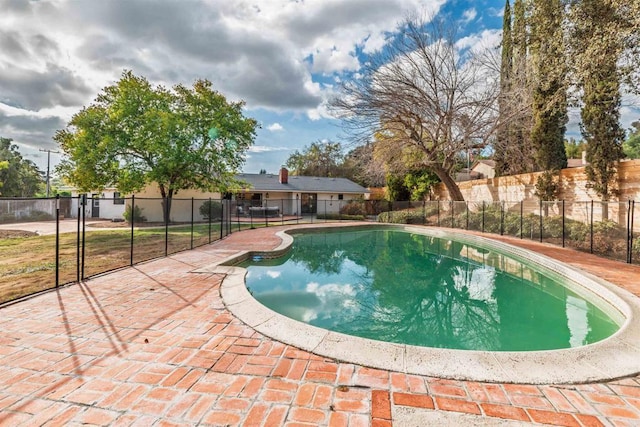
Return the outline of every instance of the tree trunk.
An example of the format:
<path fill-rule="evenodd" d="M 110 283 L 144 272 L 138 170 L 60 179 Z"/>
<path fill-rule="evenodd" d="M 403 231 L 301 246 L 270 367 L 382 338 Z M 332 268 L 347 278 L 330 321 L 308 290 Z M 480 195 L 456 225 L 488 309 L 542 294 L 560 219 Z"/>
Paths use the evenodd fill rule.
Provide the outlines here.
<path fill-rule="evenodd" d="M 609 217 L 609 208 L 608 210 L 609 203 L 608 198 L 603 198 L 601 202 L 601 219 L 604 223 L 604 221 L 608 221 Z"/>
<path fill-rule="evenodd" d="M 165 224 L 168 224 L 170 221 L 170 215 L 171 207 L 172 203 L 173 189 L 169 189 L 168 194 L 164 185 L 160 184 L 159 186 L 161 195 L 162 196 L 162 200 L 161 204 L 163 209 L 163 219 Z"/>
<path fill-rule="evenodd" d="M 440 166 L 433 166 L 429 168 L 438 176 L 438 177 L 445 186 L 446 187 L 450 197 L 454 201 L 464 201 L 464 198 L 457 184 L 454 180 L 446 170 Z"/>

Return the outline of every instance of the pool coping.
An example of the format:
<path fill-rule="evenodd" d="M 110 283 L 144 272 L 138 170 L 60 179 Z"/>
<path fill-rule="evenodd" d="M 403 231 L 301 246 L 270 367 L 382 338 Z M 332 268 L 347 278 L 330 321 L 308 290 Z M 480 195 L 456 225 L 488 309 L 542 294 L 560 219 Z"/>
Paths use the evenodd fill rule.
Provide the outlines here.
<path fill-rule="evenodd" d="M 286 253 L 294 240 L 290 233 L 303 232 L 324 232 L 345 228 L 345 226 L 320 226 L 311 224 L 307 226 L 292 226 L 276 233 L 283 241 L 272 251 L 241 251 L 225 259 L 195 271 L 225 274 L 220 290 L 226 308 L 237 318 L 263 335 L 321 356 L 374 368 L 411 374 L 461 380 L 523 384 L 566 384 L 596 382 L 640 374 L 640 298 L 621 288 L 602 279 L 543 255 L 506 243 L 458 230 L 430 227 L 383 224 L 349 225 L 348 228 L 391 228 L 438 237 L 455 236 L 457 240 L 496 249 L 505 254 L 525 258 L 570 279 L 579 284 L 582 292 L 587 291 L 606 301 L 613 310 L 607 313 L 615 317 L 616 313 L 624 319 L 624 323 L 616 333 L 607 339 L 582 347 L 559 350 L 523 352 L 499 352 L 441 349 L 383 342 L 348 335 L 327 330 L 288 318 L 267 308 L 252 297 L 245 284 L 246 269 L 233 265 L 253 256 L 277 257 Z"/>

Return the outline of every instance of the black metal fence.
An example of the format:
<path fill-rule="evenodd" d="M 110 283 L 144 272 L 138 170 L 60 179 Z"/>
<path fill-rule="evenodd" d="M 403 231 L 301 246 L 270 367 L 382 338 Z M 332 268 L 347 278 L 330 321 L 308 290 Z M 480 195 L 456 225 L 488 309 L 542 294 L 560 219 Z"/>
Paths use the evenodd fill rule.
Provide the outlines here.
<path fill-rule="evenodd" d="M 339 221 L 370 221 L 438 226 L 505 235 L 568 247 L 629 263 L 640 263 L 640 234 L 634 222 L 636 206 L 634 201 L 605 203 L 596 201 L 574 202 L 557 201 L 551 202 L 528 201 L 508 202 L 466 201 L 391 202 L 380 200 L 333 200 L 267 199 L 256 201 L 205 199 L 172 199 L 169 204 L 162 199 L 133 197 L 129 198 L 65 197 L 42 199 L 16 199 L 0 198 L 0 303 L 9 301 L 61 285 L 80 281 L 99 274 L 208 244 L 241 229 L 279 225 Z"/>

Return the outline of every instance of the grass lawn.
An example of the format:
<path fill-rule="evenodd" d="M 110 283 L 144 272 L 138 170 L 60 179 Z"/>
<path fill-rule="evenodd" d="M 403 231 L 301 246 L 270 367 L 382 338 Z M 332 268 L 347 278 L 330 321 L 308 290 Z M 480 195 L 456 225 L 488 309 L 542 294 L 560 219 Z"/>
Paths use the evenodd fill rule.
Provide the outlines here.
<path fill-rule="evenodd" d="M 0 303 L 15 299 L 28 294 L 55 287 L 55 235 L 0 239 Z M 131 259 L 131 231 L 128 227 L 117 230 L 105 230 L 89 231 L 85 233 L 85 277 L 130 265 Z M 135 228 L 134 233 L 133 264 L 165 255 L 165 227 L 153 228 Z M 62 233 L 60 237 L 60 259 L 59 284 L 76 281 L 78 252 L 77 245 L 78 235 L 74 233 Z M 167 254 L 191 249 L 191 225 L 169 227 L 168 231 Z M 195 224 L 193 230 L 193 248 L 209 243 L 209 224 Z M 211 224 L 211 242 L 220 238 L 220 224 Z M 233 231 L 237 231 L 237 226 L 233 226 Z M 248 224 L 241 227 L 248 228 Z"/>

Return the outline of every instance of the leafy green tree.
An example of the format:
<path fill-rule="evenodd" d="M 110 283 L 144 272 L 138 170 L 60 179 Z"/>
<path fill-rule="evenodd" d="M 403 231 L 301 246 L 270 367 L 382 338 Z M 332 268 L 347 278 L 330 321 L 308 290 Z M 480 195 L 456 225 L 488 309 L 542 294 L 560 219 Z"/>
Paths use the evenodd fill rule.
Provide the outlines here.
<path fill-rule="evenodd" d="M 18 146 L 12 143 L 11 139 L 0 137 L 0 194 L 4 197 L 35 197 L 43 183 L 43 177 L 42 173 L 32 161 L 23 158 L 18 150 Z"/>
<path fill-rule="evenodd" d="M 233 177 L 244 161 L 243 155 L 254 141 L 257 121 L 243 116 L 243 102 L 230 103 L 205 80 L 197 80 L 191 89 L 178 84 L 170 90 L 160 86 L 154 87 L 143 77 L 137 76 L 126 70 L 119 81 L 103 90 L 92 104 L 74 115 L 66 128 L 57 132 L 54 139 L 59 143 L 65 155 L 57 171 L 81 191 L 98 191 L 109 185 L 115 185 L 121 193 L 137 192 L 152 182 L 158 185 L 164 203 L 165 221 L 169 220 L 172 197 L 183 189 L 198 189 L 225 192 L 239 185 Z"/>
<path fill-rule="evenodd" d="M 568 139 L 570 140 L 565 140 L 565 149 L 566 155 L 568 159 L 579 159 L 582 157 L 582 153 L 586 150 L 586 146 L 587 144 L 583 141 L 577 141 L 573 138 Z"/>
<path fill-rule="evenodd" d="M 627 139 L 623 144 L 623 149 L 626 156 L 631 159 L 636 159 L 640 158 L 640 121 L 635 121 L 631 124 L 633 129 L 630 129 L 630 133 Z"/>
<path fill-rule="evenodd" d="M 620 10 L 614 3 L 600 0 L 582 0 L 573 4 L 572 11 L 572 46 L 576 57 L 578 85 L 582 91 L 581 128 L 582 134 L 587 144 L 587 161 L 586 172 L 590 185 L 605 203 L 616 192 L 615 183 L 617 162 L 624 157 L 622 145 L 626 133 L 619 124 L 621 101 L 621 77 L 618 66 L 618 62 L 624 50 L 624 41 L 615 34 L 618 28 L 624 26 L 625 17 L 619 16 Z"/>
<path fill-rule="evenodd" d="M 0 161 L 0 172 L 2 172 L 4 170 L 8 169 L 9 165 L 9 162 L 7 161 Z M 1 181 L 0 179 L 0 191 L 2 188 L 4 184 L 4 181 Z M 2 195 L 1 191 L 0 192 L 0 196 Z"/>
<path fill-rule="evenodd" d="M 290 169 L 294 175 L 300 175 L 324 177 L 334 177 L 341 176 L 341 165 L 344 159 L 342 151 L 342 145 L 338 142 L 325 142 L 317 141 L 306 147 L 301 151 L 296 150 L 290 155 L 285 164 Z"/>
<path fill-rule="evenodd" d="M 411 199 L 411 192 L 409 188 L 405 185 L 404 177 L 389 173 L 388 173 L 386 177 L 386 196 L 388 200 L 393 201 L 407 201 Z"/>
<path fill-rule="evenodd" d="M 431 190 L 434 185 L 440 182 L 439 178 L 432 172 L 427 169 L 413 170 L 404 177 L 404 186 L 409 189 L 411 201 L 421 201 L 426 199 L 430 193 Z"/>

